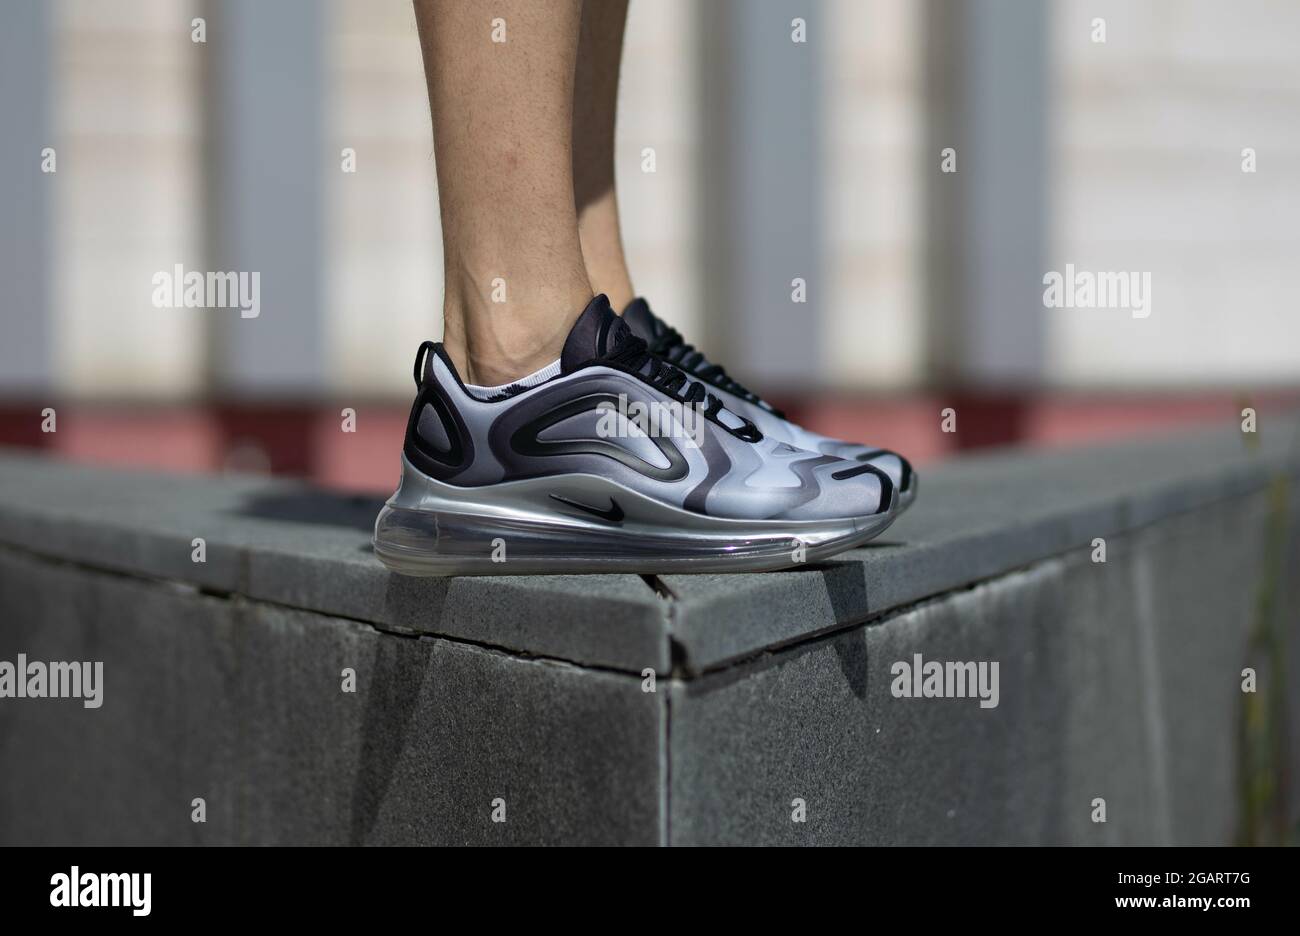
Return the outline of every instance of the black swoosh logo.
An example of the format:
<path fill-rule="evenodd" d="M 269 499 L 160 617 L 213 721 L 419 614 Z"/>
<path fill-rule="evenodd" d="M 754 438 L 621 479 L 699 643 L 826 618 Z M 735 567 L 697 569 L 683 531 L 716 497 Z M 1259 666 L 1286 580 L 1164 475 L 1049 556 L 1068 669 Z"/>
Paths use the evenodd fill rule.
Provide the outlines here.
<path fill-rule="evenodd" d="M 605 510 L 572 500 L 556 494 L 549 494 L 551 498 L 570 506 L 591 514 L 612 523 L 621 523 L 625 515 L 623 510 L 611 495 L 610 499 L 611 507 Z"/>

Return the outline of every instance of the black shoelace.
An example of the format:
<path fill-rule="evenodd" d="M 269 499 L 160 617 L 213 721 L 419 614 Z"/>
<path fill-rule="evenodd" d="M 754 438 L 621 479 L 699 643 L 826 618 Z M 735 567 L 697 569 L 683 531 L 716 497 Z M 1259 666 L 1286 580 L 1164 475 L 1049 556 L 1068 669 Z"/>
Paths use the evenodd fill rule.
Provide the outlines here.
<path fill-rule="evenodd" d="M 704 402 L 704 415 L 740 438 L 754 443 L 763 436 L 749 419 L 732 412 L 744 425 L 738 429 L 727 426 L 718 419 L 719 412 L 726 407 L 720 399 L 707 391 L 702 383 L 689 380 L 686 373 L 652 353 L 646 342 L 638 337 L 628 335 L 616 350 L 606 356 L 606 361 L 628 369 L 644 377 L 650 384 L 683 403 L 694 406 Z"/>
<path fill-rule="evenodd" d="M 784 418 L 784 414 L 764 401 L 756 394 L 728 375 L 722 366 L 709 362 L 702 353 L 686 342 L 679 332 L 670 326 L 663 325 L 663 330 L 650 348 L 652 354 L 665 358 L 671 363 L 690 372 L 692 376 L 708 382 L 749 402 L 763 407 L 779 417 Z"/>

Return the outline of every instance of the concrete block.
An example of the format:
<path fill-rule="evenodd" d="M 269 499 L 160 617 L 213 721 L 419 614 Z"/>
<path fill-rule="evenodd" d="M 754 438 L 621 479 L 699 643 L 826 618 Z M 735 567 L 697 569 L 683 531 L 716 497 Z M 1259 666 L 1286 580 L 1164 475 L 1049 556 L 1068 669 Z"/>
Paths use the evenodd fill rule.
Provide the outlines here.
<path fill-rule="evenodd" d="M 0 556 L 0 591 L 5 603 L 0 659 L 99 660 L 104 664 L 103 705 L 93 711 L 72 700 L 0 700 L 0 841 L 10 844 L 427 844 L 657 843 L 661 840 L 660 797 L 663 695 L 644 692 L 636 676 L 518 657 L 463 643 L 384 634 L 365 624 L 251 602 L 210 597 L 194 590 L 49 563 L 5 550 Z M 206 822 L 192 822 L 195 797 L 205 800 Z M 343 692 L 344 669 L 356 671 L 356 693 Z M 503 804 L 505 822 L 492 821 L 497 799 Z"/>
<path fill-rule="evenodd" d="M 1268 500 L 1259 494 L 1216 504 L 1113 539 L 1104 565 L 1081 549 L 965 590 L 945 594 L 872 623 L 802 643 L 673 685 L 670 745 L 672 842 L 684 844 L 1226 844 L 1237 840 L 1241 674 L 1259 591 Z M 896 662 L 925 659 L 999 663 L 998 707 L 983 709 L 975 699 L 896 698 L 891 692 Z M 1106 800 L 1107 822 L 1092 821 L 1095 797 Z M 801 799 L 807 821 L 791 821 Z"/>
<path fill-rule="evenodd" d="M 814 567 L 764 575 L 574 576 L 415 580 L 389 574 L 369 552 L 370 525 L 380 502 L 263 478 L 207 478 L 100 469 L 0 452 L 0 657 L 103 662 L 104 706 L 88 710 L 75 700 L 0 700 L 0 844 L 779 843 L 1223 843 L 1246 839 L 1262 820 L 1293 828 L 1300 802 L 1300 689 L 1283 674 L 1300 670 L 1300 447 L 1275 423 L 1252 449 L 1237 431 L 1181 435 L 1067 452 L 1003 452 L 961 459 L 924 473 L 920 504 L 877 543 Z M 998 664 L 998 701 L 896 698 L 894 664 L 921 660 Z M 1257 784 L 1261 750 L 1268 775 L 1290 798 L 1285 818 Z M 1241 671 L 1258 669 L 1259 694 L 1243 694 Z M 206 540 L 207 563 L 191 562 L 193 537 Z M 1092 561 L 1096 537 L 1106 539 L 1106 563 Z M 203 797 L 206 822 L 192 822 L 195 797 Z M 356 673 L 356 692 L 343 692 L 345 669 Z M 1107 821 L 1094 822 L 1096 800 L 1105 799 Z"/>

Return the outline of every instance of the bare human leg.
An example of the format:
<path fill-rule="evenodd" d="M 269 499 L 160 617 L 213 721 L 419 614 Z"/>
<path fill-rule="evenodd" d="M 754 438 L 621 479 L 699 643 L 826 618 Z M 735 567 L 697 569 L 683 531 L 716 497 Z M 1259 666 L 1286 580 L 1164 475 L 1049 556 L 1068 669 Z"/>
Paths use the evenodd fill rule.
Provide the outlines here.
<path fill-rule="evenodd" d="M 414 0 L 431 108 L 444 248 L 444 345 L 467 383 L 504 385 L 556 361 L 569 329 L 593 294 L 584 263 L 576 214 L 573 182 L 572 129 L 575 67 L 582 10 L 581 0 L 498 0 L 490 6 L 471 0 Z"/>
<path fill-rule="evenodd" d="M 607 294 L 615 311 L 624 309 L 634 296 L 622 243 L 615 187 L 614 151 L 617 96 L 628 0 L 587 0 L 583 6 L 574 91 L 573 126 L 573 172 L 581 247 L 587 274 L 594 291 Z"/>

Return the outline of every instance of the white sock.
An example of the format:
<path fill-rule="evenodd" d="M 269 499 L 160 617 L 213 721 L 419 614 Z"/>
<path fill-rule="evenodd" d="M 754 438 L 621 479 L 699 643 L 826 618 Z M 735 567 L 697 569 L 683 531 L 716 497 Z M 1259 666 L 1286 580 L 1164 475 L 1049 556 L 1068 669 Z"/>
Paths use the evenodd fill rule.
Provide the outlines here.
<path fill-rule="evenodd" d="M 490 387 L 466 384 L 465 389 L 474 397 L 481 400 L 488 401 L 510 396 L 558 376 L 561 372 L 561 361 L 558 359 L 550 364 L 524 377 L 506 384 Z"/>

